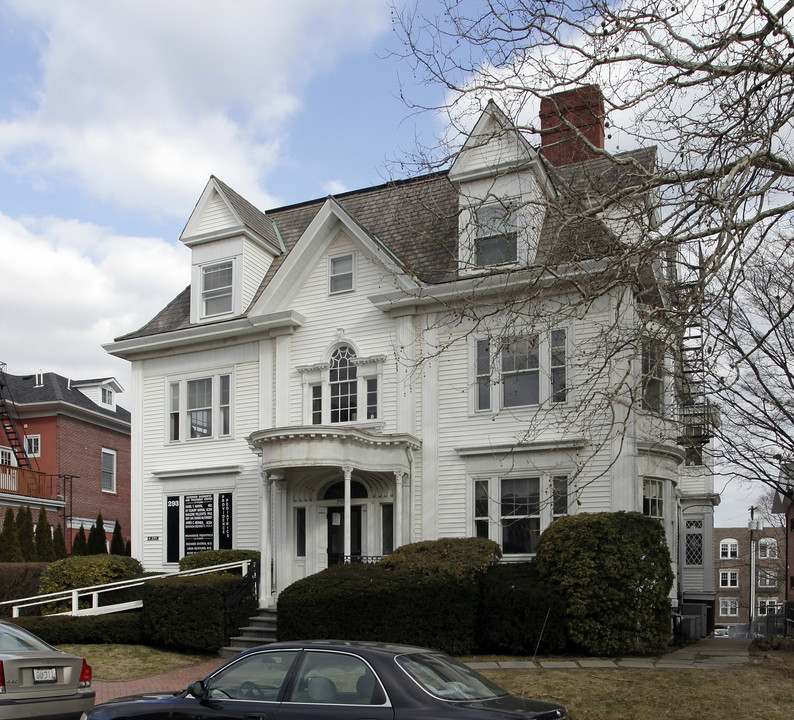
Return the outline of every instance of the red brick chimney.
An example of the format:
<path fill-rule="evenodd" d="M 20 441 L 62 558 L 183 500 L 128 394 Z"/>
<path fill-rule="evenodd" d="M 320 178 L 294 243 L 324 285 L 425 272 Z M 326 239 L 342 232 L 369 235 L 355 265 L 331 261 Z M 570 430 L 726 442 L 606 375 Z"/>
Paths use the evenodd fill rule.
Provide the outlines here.
<path fill-rule="evenodd" d="M 553 94 L 540 100 L 541 141 L 544 154 L 553 165 L 557 166 L 580 162 L 597 156 L 587 145 L 584 139 L 576 133 L 575 127 L 595 148 L 603 149 L 604 145 L 604 98 L 598 85 L 589 85 Z M 569 127 L 565 121 L 574 127 Z"/>

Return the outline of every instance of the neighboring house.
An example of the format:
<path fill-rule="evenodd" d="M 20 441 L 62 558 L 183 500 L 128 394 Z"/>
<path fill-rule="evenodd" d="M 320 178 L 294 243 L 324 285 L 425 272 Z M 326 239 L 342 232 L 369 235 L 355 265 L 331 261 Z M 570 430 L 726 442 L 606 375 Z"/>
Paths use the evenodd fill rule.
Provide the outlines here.
<path fill-rule="evenodd" d="M 787 631 L 790 636 L 794 631 L 794 484 L 791 483 L 794 476 L 794 466 L 790 463 L 783 463 L 780 483 L 774 497 L 771 512 L 783 515 L 784 529 L 784 568 L 785 600 L 789 603 L 788 618 L 791 624 Z"/>
<path fill-rule="evenodd" d="M 120 522 L 125 541 L 130 531 L 130 413 L 116 403 L 116 399 L 122 388 L 114 378 L 105 378 L 74 381 L 54 373 L 41 373 L 17 376 L 0 370 L 0 407 L 6 411 L 0 426 L 0 522 L 8 507 L 30 506 L 35 524 L 40 507 L 45 507 L 51 526 L 62 525 L 69 550 L 74 536 L 82 524 L 87 534 L 101 512 L 109 541 L 116 520 Z"/>
<path fill-rule="evenodd" d="M 765 528 L 758 522 L 752 522 L 752 527 L 734 528 L 716 528 L 714 532 L 715 581 L 717 588 L 717 624 L 726 626 L 747 624 L 751 618 L 758 618 L 781 611 L 786 598 L 785 585 L 785 535 L 783 526 Z"/>
<path fill-rule="evenodd" d="M 655 517 L 665 527 L 678 580 L 673 599 L 714 604 L 713 569 L 710 553 L 714 503 L 707 432 L 680 429 L 672 353 L 640 329 L 649 307 L 665 301 L 661 286 L 670 268 L 648 263 L 639 286 L 615 283 L 583 303 L 577 293 L 588 281 L 610 271 L 610 258 L 644 231 L 635 211 L 652 198 L 634 196 L 630 207 L 615 206 L 605 217 L 571 220 L 606 187 L 631 188 L 655 162 L 652 148 L 623 153 L 620 165 L 599 157 L 578 138 L 555 132 L 555 113 L 543 105 L 544 150 L 536 151 L 493 102 L 489 104 L 449 170 L 262 212 L 215 177 L 211 177 L 180 238 L 192 254 L 192 283 L 149 323 L 105 346 L 110 353 L 132 361 L 133 554 L 150 570 L 172 569 L 184 554 L 208 548 L 255 548 L 263 551 L 262 605 L 272 606 L 282 588 L 331 564 L 380 557 L 403 543 L 443 537 L 484 536 L 500 543 L 506 561 L 529 561 L 539 534 L 558 516 L 575 512 L 638 511 Z M 604 146 L 603 97 L 594 87 L 553 96 L 596 148 Z"/>

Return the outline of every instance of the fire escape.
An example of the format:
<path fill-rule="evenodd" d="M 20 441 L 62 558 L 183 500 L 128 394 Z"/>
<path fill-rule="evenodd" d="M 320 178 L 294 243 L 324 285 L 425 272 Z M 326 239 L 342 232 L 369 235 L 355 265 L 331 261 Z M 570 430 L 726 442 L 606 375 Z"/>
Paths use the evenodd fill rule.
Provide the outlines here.
<path fill-rule="evenodd" d="M 704 464 L 703 450 L 705 446 L 713 439 L 714 430 L 719 424 L 719 415 L 717 407 L 709 401 L 707 394 L 706 361 L 706 351 L 704 345 L 704 320 L 702 312 L 702 285 L 697 282 L 680 284 L 678 297 L 681 316 L 685 318 L 679 339 L 679 432 L 678 443 L 684 448 L 686 466 L 699 466 Z"/>
<path fill-rule="evenodd" d="M 13 399 L 5 376 L 6 364 L 0 361 L 0 425 L 3 429 L 9 446 L 15 457 L 17 466 L 24 469 L 32 470 L 32 466 L 25 450 L 24 444 L 17 430 L 17 425 L 12 416 L 8 401 L 13 403 Z"/>

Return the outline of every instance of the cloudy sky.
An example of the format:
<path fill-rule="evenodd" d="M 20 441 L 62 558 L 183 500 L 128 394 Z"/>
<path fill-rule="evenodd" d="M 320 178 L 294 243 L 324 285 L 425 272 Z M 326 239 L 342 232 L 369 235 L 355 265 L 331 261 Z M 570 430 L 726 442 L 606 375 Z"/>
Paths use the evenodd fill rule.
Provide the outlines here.
<path fill-rule="evenodd" d="M 440 90 L 416 87 L 409 67 L 389 54 L 397 45 L 386 0 L 228 0 L 222 3 L 206 0 L 0 0 L 0 244 L 4 265 L 1 293 L 0 359 L 14 375 L 51 370 L 76 379 L 113 375 L 129 388 L 128 363 L 105 354 L 100 345 L 141 326 L 189 283 L 189 253 L 177 240 L 210 174 L 216 175 L 263 209 L 384 182 L 414 147 L 417 135 L 428 143 L 440 129 L 431 116 L 413 116 L 399 98 L 401 85 L 416 99 L 439 102 Z M 721 512 L 724 525 L 743 524 L 751 498 L 741 498 Z"/>

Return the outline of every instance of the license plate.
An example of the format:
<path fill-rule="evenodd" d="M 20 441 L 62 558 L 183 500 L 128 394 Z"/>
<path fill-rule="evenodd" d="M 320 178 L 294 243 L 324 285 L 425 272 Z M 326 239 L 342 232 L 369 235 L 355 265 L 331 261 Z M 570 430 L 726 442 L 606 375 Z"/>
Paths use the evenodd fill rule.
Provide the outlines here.
<path fill-rule="evenodd" d="M 33 671 L 34 683 L 53 683 L 57 682 L 56 668 L 34 668 Z"/>

